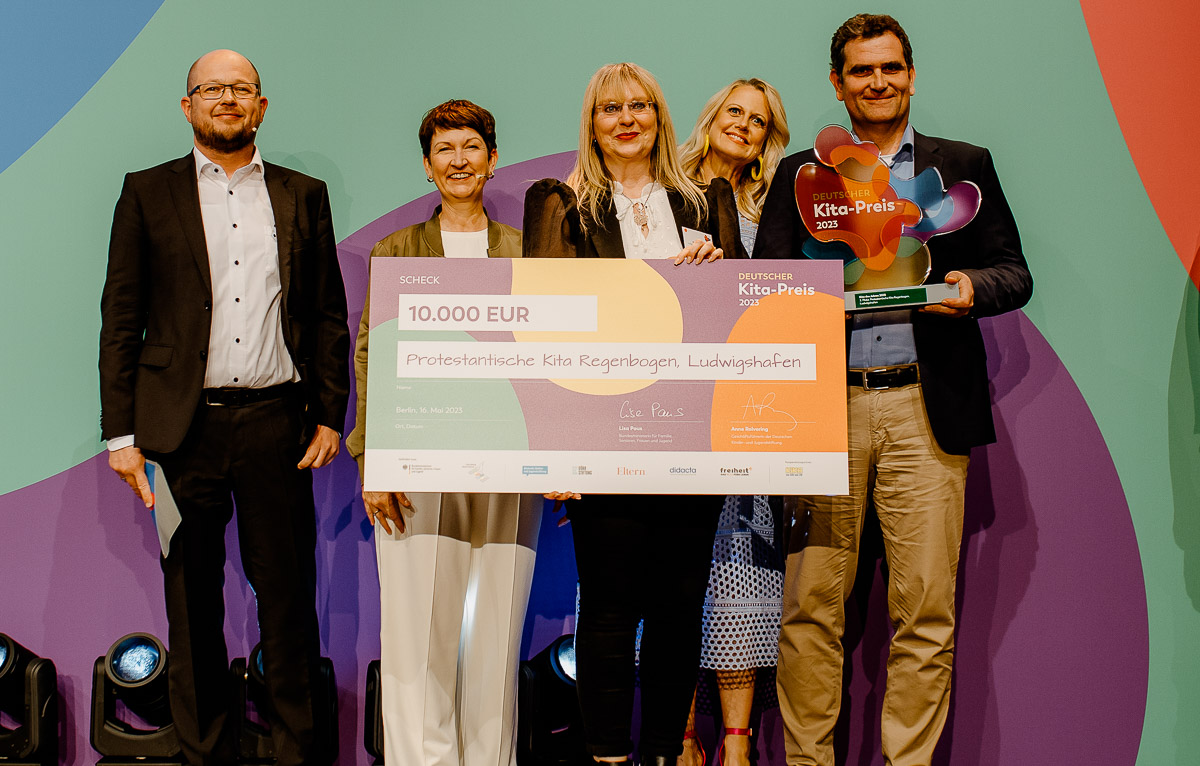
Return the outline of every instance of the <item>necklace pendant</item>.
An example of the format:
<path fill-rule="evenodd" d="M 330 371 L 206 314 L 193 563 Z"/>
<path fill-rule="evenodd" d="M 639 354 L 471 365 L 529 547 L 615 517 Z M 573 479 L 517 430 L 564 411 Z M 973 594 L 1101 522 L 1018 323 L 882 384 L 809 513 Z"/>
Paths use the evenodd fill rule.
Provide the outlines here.
<path fill-rule="evenodd" d="M 641 228 L 644 236 L 648 236 L 648 216 L 645 204 L 640 202 L 634 202 L 632 205 L 633 219 L 635 224 Z"/>

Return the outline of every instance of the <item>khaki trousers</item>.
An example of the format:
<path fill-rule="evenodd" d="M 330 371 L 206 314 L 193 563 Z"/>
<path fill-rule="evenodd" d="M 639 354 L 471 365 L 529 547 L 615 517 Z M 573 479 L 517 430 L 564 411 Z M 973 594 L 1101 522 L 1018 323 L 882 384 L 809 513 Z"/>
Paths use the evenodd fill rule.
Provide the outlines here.
<path fill-rule="evenodd" d="M 955 583 L 962 532 L 964 496 L 968 457 L 943 453 L 932 436 L 919 384 L 884 390 L 848 389 L 850 495 L 835 497 L 800 497 L 786 565 L 778 673 L 778 687 L 788 765 L 834 766 L 833 731 L 840 709 L 846 601 L 853 588 L 864 510 L 869 499 L 873 503 L 880 522 L 889 570 L 888 609 L 895 632 L 891 642 L 881 725 L 882 750 L 888 766 L 928 766 L 947 716 L 953 659 L 955 618 Z"/>

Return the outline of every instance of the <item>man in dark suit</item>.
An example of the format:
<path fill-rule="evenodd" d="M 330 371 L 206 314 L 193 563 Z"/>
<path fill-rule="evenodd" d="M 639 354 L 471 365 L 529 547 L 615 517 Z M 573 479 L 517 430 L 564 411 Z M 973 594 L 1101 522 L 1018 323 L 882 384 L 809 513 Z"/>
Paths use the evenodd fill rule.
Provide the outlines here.
<path fill-rule="evenodd" d="M 144 460 L 156 460 L 179 510 L 180 521 L 162 561 L 169 628 L 170 705 L 184 756 L 190 764 L 235 764 L 237 749 L 227 712 L 231 695 L 224 632 L 223 572 L 225 527 L 236 511 L 243 568 L 257 597 L 265 674 L 273 708 L 268 713 L 279 764 L 312 763 L 314 730 L 313 691 L 320 648 L 315 607 L 315 517 L 311 473 L 337 456 L 348 396 L 348 336 L 346 305 L 326 187 L 321 181 L 263 161 L 253 143 L 267 107 L 256 68 L 240 54 L 222 49 L 202 56 L 190 69 L 181 107 L 194 132 L 194 150 L 183 158 L 127 176 L 115 210 L 103 297 L 99 360 L 103 435 L 108 441 L 110 465 L 148 507 L 154 504 Z"/>
<path fill-rule="evenodd" d="M 854 315 L 847 323 L 850 496 L 801 498 L 786 568 L 778 679 L 788 764 L 833 765 L 833 731 L 840 708 L 845 602 L 853 587 L 864 512 L 869 501 L 878 513 L 889 570 L 888 608 L 895 630 L 891 644 L 881 726 L 883 755 L 890 766 L 928 765 L 947 717 L 954 643 L 956 573 L 962 534 L 964 490 L 970 448 L 995 441 L 983 343 L 977 319 L 1021 308 L 1032 295 L 1032 280 L 1022 253 L 1017 229 L 987 149 L 916 133 L 909 124 L 909 99 L 916 92 L 912 49 L 903 28 L 890 16 L 860 14 L 843 23 L 832 39 L 830 81 L 847 110 L 856 139 L 875 143 L 892 173 L 908 178 L 930 167 L 939 169 L 945 187 L 967 179 L 980 187 L 983 203 L 974 221 L 958 231 L 935 238 L 929 245 L 932 264 L 929 280 L 958 286 L 958 296 L 926 307 Z M 811 150 L 784 159 L 765 202 L 755 249 L 755 257 L 799 258 L 808 235 L 798 211 L 794 182 L 800 166 L 817 160 Z"/>

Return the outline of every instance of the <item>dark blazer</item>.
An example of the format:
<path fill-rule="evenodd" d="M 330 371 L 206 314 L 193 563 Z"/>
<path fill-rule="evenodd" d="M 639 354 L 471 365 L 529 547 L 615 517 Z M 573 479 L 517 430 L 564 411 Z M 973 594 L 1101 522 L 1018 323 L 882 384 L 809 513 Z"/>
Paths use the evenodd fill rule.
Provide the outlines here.
<path fill-rule="evenodd" d="M 974 307 L 967 317 L 954 319 L 913 311 L 913 329 L 925 405 L 938 446 L 948 453 L 965 454 L 974 446 L 996 441 L 989 395 L 985 351 L 977 319 L 1018 309 L 1026 304 L 1032 295 L 1033 281 L 1022 251 L 1018 230 L 987 149 L 964 143 L 915 133 L 915 172 L 934 166 L 941 173 L 944 189 L 964 179 L 978 184 L 983 200 L 976 218 L 963 229 L 930 239 L 931 271 L 927 283 L 943 282 L 947 272 L 958 270 L 970 276 L 974 289 Z M 765 201 L 754 251 L 754 258 L 803 258 L 802 247 L 809 235 L 801 219 L 795 198 L 795 177 L 802 164 L 817 161 L 811 149 L 783 159 Z"/>
<path fill-rule="evenodd" d="M 138 447 L 160 453 L 175 451 L 188 430 L 201 397 L 211 325 L 212 285 L 192 153 L 182 158 L 127 175 L 114 214 L 106 279 L 101 302 L 102 321 L 99 358 L 102 439 L 134 433 Z M 349 389 L 347 308 L 325 183 L 275 164 L 264 163 L 264 176 L 275 220 L 282 291 L 281 318 L 284 341 L 304 384 L 307 430 L 323 424 L 339 432 L 343 429 Z"/>
<path fill-rule="evenodd" d="M 625 258 L 624 250 L 615 209 L 611 203 L 606 205 L 599 222 L 588 221 L 581 229 L 581 215 L 586 216 L 579 208 L 575 193 L 569 186 L 555 179 L 543 179 L 533 184 L 526 193 L 523 220 L 523 257 L 592 257 Z M 712 236 L 714 246 L 723 249 L 725 258 L 748 258 L 741 241 L 736 207 L 731 187 L 725 179 L 718 178 L 709 184 L 705 192 L 708 208 L 707 220 L 696 221 L 686 214 L 683 196 L 670 189 L 667 193 L 681 241 L 683 226 L 703 231 Z"/>

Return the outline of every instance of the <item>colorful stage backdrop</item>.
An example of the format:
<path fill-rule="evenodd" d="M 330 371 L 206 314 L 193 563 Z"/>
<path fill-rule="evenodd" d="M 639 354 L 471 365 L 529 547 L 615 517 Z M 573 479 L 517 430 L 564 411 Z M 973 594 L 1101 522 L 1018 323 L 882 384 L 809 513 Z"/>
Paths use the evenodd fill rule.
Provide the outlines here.
<path fill-rule="evenodd" d="M 806 147 L 821 126 L 846 119 L 826 79 L 829 36 L 853 7 L 831 2 L 469 2 L 336 4 L 311 0 L 199 3 L 128 1 L 0 5 L 0 63 L 7 89 L 0 143 L 0 321 L 5 458 L 0 463 L 0 630 L 57 663 L 63 704 L 63 763 L 84 764 L 95 757 L 87 739 L 91 663 L 120 635 L 138 629 L 166 635 L 152 519 L 106 467 L 98 430 L 96 347 L 108 228 L 123 173 L 185 154 L 191 131 L 176 107 L 191 60 L 214 47 L 233 47 L 255 60 L 272 104 L 258 142 L 266 158 L 325 179 L 330 186 L 353 327 L 357 329 L 370 245 L 388 232 L 427 217 L 432 208 L 415 133 L 423 110 L 452 96 L 476 100 L 497 116 L 501 169 L 489 187 L 488 204 L 497 219 L 519 227 L 522 194 L 529 181 L 570 168 L 583 86 L 599 64 L 632 59 L 657 74 L 683 132 L 708 96 L 734 77 L 759 76 L 778 86 L 788 109 L 795 151 Z M 1025 311 L 983 323 L 1001 441 L 973 454 L 960 585 L 961 621 L 953 710 L 937 763 L 994 766 L 1020 763 L 1193 764 L 1200 747 L 1200 323 L 1200 220 L 1195 213 L 1200 175 L 1189 169 L 1200 105 L 1185 94 L 1194 57 L 1184 34 L 1200 20 L 1192 1 L 1024 0 L 1015 3 L 889 2 L 862 9 L 896 14 L 913 38 L 918 76 L 912 119 L 918 130 L 990 146 L 1022 233 L 1037 292 Z M 361 744 L 365 665 L 378 654 L 378 586 L 353 463 L 345 457 L 317 474 L 321 636 L 339 680 L 341 763 L 367 763 Z M 855 652 L 846 738 L 848 764 L 879 764 L 875 711 L 880 703 L 888 624 L 876 592 Z M 571 625 L 573 568 L 569 536 L 546 518 L 523 651 L 530 656 Z M 230 564 L 227 632 L 232 656 L 244 656 L 258 636 L 252 594 Z M 771 764 L 783 763 L 778 718 L 766 717 L 763 742 Z"/>

